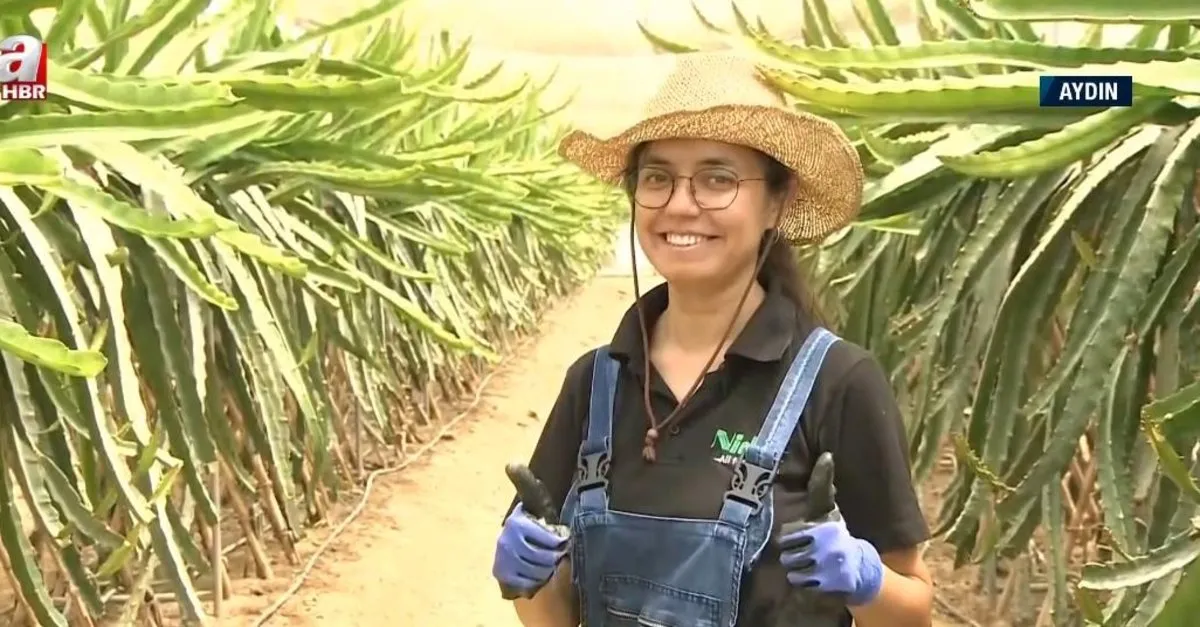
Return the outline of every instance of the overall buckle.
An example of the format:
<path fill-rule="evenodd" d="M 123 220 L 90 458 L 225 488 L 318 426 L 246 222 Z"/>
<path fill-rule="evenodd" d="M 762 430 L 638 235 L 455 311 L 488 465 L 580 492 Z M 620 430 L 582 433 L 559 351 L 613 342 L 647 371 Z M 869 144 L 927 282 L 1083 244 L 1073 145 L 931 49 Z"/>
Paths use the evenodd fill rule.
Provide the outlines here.
<path fill-rule="evenodd" d="M 610 468 L 610 454 L 606 449 L 597 452 L 585 454 L 581 452 L 578 457 L 577 470 L 577 491 L 581 492 L 595 488 L 606 488 L 608 484 L 607 476 Z"/>
<path fill-rule="evenodd" d="M 726 491 L 724 495 L 725 499 L 736 501 L 751 507 L 755 514 L 759 511 L 773 483 L 776 472 L 772 469 L 757 465 L 741 459 L 735 466 L 730 489 Z"/>

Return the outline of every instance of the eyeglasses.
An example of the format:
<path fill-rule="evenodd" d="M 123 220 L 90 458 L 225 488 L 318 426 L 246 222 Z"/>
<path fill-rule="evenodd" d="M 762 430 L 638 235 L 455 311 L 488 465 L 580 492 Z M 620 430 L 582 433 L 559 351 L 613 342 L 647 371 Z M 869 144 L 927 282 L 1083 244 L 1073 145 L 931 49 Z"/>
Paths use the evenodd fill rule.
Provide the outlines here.
<path fill-rule="evenodd" d="M 722 168 L 706 168 L 699 170 L 690 176 L 677 176 L 662 168 L 649 166 L 638 169 L 635 183 L 634 200 L 638 205 L 648 209 L 661 209 L 669 203 L 676 189 L 676 180 L 687 179 L 690 193 L 697 206 L 704 210 L 722 210 L 731 206 L 737 197 L 742 182 L 764 180 L 760 178 L 740 178 L 732 171 Z"/>

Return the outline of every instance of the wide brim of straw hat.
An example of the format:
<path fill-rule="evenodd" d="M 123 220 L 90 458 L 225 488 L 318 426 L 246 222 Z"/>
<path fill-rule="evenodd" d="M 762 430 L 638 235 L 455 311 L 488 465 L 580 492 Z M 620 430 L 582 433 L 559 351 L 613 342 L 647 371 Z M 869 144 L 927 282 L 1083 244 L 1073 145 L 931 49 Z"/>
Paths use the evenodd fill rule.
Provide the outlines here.
<path fill-rule="evenodd" d="M 781 96 L 760 81 L 750 61 L 719 54 L 687 59 L 694 55 L 682 55 L 678 66 L 646 108 L 646 117 L 613 137 L 601 137 L 579 129 L 570 133 L 560 142 L 559 154 L 599 179 L 618 185 L 624 176 L 630 151 L 641 143 L 664 139 L 700 139 L 750 147 L 771 156 L 795 172 L 798 179 L 797 195 L 780 216 L 780 234 L 792 242 L 816 242 L 850 224 L 856 217 L 862 202 L 863 173 L 858 154 L 842 130 L 829 120 L 784 106 Z"/>

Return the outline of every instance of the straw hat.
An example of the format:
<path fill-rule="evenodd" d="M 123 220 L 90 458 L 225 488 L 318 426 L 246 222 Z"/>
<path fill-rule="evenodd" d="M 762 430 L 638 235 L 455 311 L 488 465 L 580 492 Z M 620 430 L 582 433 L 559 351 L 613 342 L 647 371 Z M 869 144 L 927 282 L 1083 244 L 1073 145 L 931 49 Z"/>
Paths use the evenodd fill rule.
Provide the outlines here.
<path fill-rule="evenodd" d="M 578 129 L 565 137 L 558 148 L 562 156 L 598 178 L 615 184 L 620 181 L 629 151 L 641 142 L 672 138 L 704 139 L 751 147 L 771 156 L 798 173 L 799 187 L 797 197 L 781 217 L 780 230 L 792 242 L 815 242 L 849 224 L 858 212 L 862 199 L 863 171 L 856 151 L 840 128 L 828 120 L 787 107 L 780 94 L 761 81 L 752 60 L 729 53 L 690 53 L 677 55 L 675 66 L 643 111 L 642 120 L 617 135 L 605 139 Z"/>

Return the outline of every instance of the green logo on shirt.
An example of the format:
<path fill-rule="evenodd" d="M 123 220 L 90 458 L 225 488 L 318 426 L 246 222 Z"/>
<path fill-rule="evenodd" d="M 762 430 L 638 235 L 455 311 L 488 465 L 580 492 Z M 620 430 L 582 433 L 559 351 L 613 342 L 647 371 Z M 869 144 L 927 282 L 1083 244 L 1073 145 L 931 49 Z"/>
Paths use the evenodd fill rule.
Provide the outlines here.
<path fill-rule="evenodd" d="M 723 429 L 717 429 L 711 447 L 722 454 L 714 458 L 718 463 L 731 464 L 742 457 L 752 440 L 742 433 L 731 433 Z"/>

